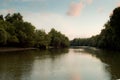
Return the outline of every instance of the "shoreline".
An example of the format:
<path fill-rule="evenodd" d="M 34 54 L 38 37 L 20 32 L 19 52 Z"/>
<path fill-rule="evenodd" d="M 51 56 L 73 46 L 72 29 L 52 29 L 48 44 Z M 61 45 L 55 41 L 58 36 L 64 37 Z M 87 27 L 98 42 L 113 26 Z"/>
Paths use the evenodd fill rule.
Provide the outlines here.
<path fill-rule="evenodd" d="M 14 48 L 8 47 L 4 47 L 2 48 L 1 46 L 0 51 L 1 52 L 6 52 L 19 51 L 30 50 L 34 50 L 38 48 Z"/>

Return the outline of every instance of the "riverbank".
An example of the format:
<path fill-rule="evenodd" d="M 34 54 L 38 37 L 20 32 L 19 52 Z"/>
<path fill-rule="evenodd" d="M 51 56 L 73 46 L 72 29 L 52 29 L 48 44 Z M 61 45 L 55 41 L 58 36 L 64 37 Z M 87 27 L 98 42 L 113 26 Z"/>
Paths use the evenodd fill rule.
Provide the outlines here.
<path fill-rule="evenodd" d="M 34 50 L 38 48 L 10 48 L 12 47 L 8 48 L 4 47 L 2 48 L 0 48 L 0 52 L 6 52 L 19 51 L 30 50 Z"/>

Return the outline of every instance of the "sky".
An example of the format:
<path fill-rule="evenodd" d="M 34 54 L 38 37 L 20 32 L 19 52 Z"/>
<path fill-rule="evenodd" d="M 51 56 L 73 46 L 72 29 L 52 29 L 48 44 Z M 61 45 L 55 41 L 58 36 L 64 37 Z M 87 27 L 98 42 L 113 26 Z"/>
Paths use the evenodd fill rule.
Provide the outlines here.
<path fill-rule="evenodd" d="M 6 15 L 8 13 L 15 13 L 20 12 L 24 19 L 24 20 L 29 22 L 33 24 L 36 28 L 37 29 L 43 29 L 47 32 L 48 32 L 52 29 L 50 28 L 54 28 L 58 31 L 59 31 L 69 37 L 69 39 L 80 38 L 86 38 L 99 34 L 104 25 L 109 19 L 109 17 L 112 13 L 112 12 L 116 7 L 120 6 L 120 0 L 0 0 L 0 14 Z"/>

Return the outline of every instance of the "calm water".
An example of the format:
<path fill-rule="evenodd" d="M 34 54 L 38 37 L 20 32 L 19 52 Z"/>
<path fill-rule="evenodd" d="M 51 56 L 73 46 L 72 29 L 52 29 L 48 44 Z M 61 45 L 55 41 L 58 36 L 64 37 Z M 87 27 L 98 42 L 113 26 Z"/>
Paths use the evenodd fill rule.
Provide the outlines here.
<path fill-rule="evenodd" d="M 77 48 L 75 49 L 54 50 L 48 50 L 44 51 L 38 50 L 26 51 L 18 52 L 0 53 L 0 80 L 119 80 L 120 78 L 120 52 L 116 52 L 99 50 L 94 48 Z"/>

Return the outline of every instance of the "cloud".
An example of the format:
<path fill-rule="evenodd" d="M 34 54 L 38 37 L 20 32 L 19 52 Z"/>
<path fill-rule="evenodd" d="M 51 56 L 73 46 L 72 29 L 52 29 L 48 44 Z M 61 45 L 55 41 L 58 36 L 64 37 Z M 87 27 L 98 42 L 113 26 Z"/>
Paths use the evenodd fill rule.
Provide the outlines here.
<path fill-rule="evenodd" d="M 120 7 L 120 2 L 118 2 L 117 5 L 117 7 Z"/>
<path fill-rule="evenodd" d="M 69 16 L 79 16 L 83 9 L 84 5 L 82 2 L 76 3 L 74 3 L 72 2 L 69 9 L 67 13 Z"/>
<path fill-rule="evenodd" d="M 91 4 L 93 1 L 94 0 L 86 0 L 87 4 Z"/>
<path fill-rule="evenodd" d="M 93 3 L 93 0 L 83 0 L 85 1 L 81 1 L 77 3 L 73 2 L 71 3 L 69 9 L 67 13 L 67 15 L 72 16 L 79 16 L 80 15 L 82 11 L 85 6 Z"/>
<path fill-rule="evenodd" d="M 44 0 L 4 0 L 4 2 L 9 2 L 16 1 L 23 2 L 27 2 L 38 1 L 46 1 Z"/>
<path fill-rule="evenodd" d="M 25 2 L 34 1 L 46 1 L 44 0 L 21 0 L 21 1 Z M 18 1 L 19 1 L 19 0 L 18 0 Z"/>

